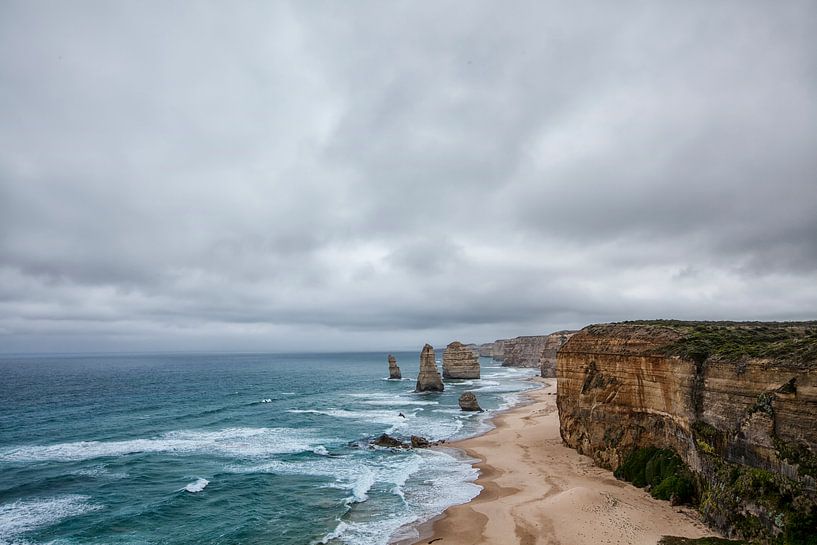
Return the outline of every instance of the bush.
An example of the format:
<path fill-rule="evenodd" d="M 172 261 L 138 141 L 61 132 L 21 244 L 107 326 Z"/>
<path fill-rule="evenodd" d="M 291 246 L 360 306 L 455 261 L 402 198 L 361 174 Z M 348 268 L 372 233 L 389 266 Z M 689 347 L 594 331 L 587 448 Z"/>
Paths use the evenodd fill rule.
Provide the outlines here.
<path fill-rule="evenodd" d="M 674 499 L 677 503 L 687 503 L 692 498 L 694 491 L 692 477 L 682 460 L 671 450 L 648 447 L 633 451 L 624 461 L 614 473 L 616 478 L 627 481 L 638 487 L 650 486 L 650 492 L 653 497 L 666 500 Z"/>

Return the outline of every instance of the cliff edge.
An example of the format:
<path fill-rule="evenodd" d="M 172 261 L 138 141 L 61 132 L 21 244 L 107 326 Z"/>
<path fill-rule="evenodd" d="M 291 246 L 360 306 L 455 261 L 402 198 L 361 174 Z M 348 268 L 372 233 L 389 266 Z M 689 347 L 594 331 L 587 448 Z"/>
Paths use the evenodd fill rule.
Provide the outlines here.
<path fill-rule="evenodd" d="M 691 501 L 700 508 L 705 519 L 729 535 L 769 542 L 809 543 L 817 524 L 817 322 L 772 323 L 646 321 L 588 326 L 573 336 L 558 351 L 556 367 L 560 431 L 565 444 L 593 458 L 598 465 L 629 474 L 638 471 L 638 463 L 651 463 L 676 453 L 691 477 Z"/>

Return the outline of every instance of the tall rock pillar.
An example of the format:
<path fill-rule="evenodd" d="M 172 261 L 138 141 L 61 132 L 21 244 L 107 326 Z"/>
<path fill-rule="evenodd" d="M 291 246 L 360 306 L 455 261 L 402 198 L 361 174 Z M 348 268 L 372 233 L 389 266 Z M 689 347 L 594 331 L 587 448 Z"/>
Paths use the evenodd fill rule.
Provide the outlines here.
<path fill-rule="evenodd" d="M 435 354 L 433 347 L 426 343 L 420 355 L 420 366 L 415 392 L 434 391 L 443 391 L 444 387 L 441 376 L 436 367 Z"/>
<path fill-rule="evenodd" d="M 396 359 L 393 355 L 389 354 L 388 357 L 389 379 L 394 379 L 398 380 L 402 378 L 401 376 L 401 372 Z"/>

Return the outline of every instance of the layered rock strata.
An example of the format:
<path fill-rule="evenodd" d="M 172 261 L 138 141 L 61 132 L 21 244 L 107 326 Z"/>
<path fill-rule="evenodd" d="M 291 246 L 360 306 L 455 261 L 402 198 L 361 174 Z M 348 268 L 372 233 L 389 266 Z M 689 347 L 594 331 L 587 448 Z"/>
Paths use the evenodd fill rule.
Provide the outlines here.
<path fill-rule="evenodd" d="M 571 337 L 558 352 L 556 367 L 560 429 L 564 442 L 604 467 L 615 470 L 633 451 L 651 446 L 675 451 L 696 477 L 696 502 L 706 520 L 730 535 L 766 541 L 780 538 L 789 543 L 801 543 L 817 523 L 817 322 L 779 324 L 729 323 L 644 322 L 590 326 Z"/>
<path fill-rule="evenodd" d="M 476 395 L 473 392 L 467 391 L 459 396 L 458 403 L 461 410 L 464 411 L 482 412 L 483 411 L 478 402 Z"/>
<path fill-rule="evenodd" d="M 556 376 L 556 359 L 558 351 L 572 336 L 576 331 L 565 330 L 552 333 L 547 336 L 538 362 L 541 376 L 547 378 L 552 378 Z"/>
<path fill-rule="evenodd" d="M 496 361 L 501 361 L 503 366 L 541 368 L 544 377 L 555 377 L 555 357 L 558 350 L 575 331 L 564 330 L 547 335 L 521 336 L 510 339 L 499 339 L 492 343 L 480 346 L 480 356 L 489 356 Z"/>
<path fill-rule="evenodd" d="M 503 351 L 502 365 L 509 367 L 539 367 L 540 358 L 547 342 L 548 337 L 544 335 L 539 336 L 522 336 L 511 339 L 505 340 L 502 347 Z"/>
<path fill-rule="evenodd" d="M 448 345 L 444 351 L 442 363 L 443 371 L 443 378 L 450 379 L 471 379 L 480 378 L 480 367 L 478 358 L 475 352 L 470 348 L 456 340 Z"/>
<path fill-rule="evenodd" d="M 415 392 L 436 391 L 444 391 L 444 387 L 441 376 L 437 369 L 434 349 L 430 344 L 425 344 L 420 356 L 420 366 Z"/>
<path fill-rule="evenodd" d="M 388 357 L 389 379 L 398 380 L 402 378 L 400 369 L 397 364 L 397 360 L 393 355 L 389 354 Z"/>

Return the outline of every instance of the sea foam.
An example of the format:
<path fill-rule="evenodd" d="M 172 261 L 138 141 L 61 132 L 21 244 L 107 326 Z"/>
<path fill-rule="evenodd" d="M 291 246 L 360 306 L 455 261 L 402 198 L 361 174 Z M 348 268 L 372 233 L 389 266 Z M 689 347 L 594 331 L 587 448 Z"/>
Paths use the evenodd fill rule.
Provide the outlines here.
<path fill-rule="evenodd" d="M 66 518 L 78 516 L 93 511 L 102 509 L 102 506 L 90 503 L 88 496 L 76 495 L 61 496 L 20 500 L 10 503 L 0 505 L 0 544 L 11 544 L 19 542 L 17 538 L 25 533 L 55 524 Z"/>
<path fill-rule="evenodd" d="M 7 462 L 56 461 L 75 461 L 140 453 L 163 453 L 183 455 L 192 454 L 210 454 L 228 457 L 249 458 L 311 450 L 313 445 L 321 442 L 310 429 L 273 428 L 228 428 L 214 431 L 183 430 L 168 432 L 157 438 L 116 441 L 88 441 L 43 445 L 25 445 L 0 450 L 0 461 Z"/>
<path fill-rule="evenodd" d="M 197 480 L 193 482 L 186 485 L 183 489 L 184 490 L 190 493 L 196 493 L 200 492 L 205 489 L 205 488 L 210 482 L 206 479 L 202 478 L 198 478 Z"/>

